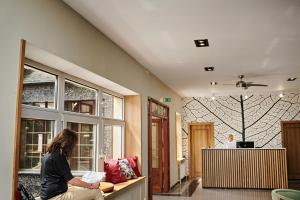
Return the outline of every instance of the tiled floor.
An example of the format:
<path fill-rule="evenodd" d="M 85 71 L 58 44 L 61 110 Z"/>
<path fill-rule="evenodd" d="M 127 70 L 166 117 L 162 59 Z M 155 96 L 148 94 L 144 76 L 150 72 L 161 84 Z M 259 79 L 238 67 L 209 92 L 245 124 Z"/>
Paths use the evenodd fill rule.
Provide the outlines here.
<path fill-rule="evenodd" d="M 196 178 L 194 179 L 185 179 L 183 180 L 181 185 L 179 184 L 177 184 L 174 186 L 172 188 L 168 193 L 163 193 L 157 194 L 155 195 L 168 196 L 181 196 L 190 197 L 198 187 L 201 182 L 200 179 Z"/>
<path fill-rule="evenodd" d="M 240 189 L 202 189 L 201 184 L 201 180 L 200 183 L 195 191 L 190 198 L 188 195 L 179 196 L 175 196 L 176 192 L 171 192 L 170 196 L 162 195 L 164 196 L 156 195 L 153 196 L 153 200 L 174 200 L 178 199 L 183 200 L 271 200 L 271 190 L 256 190 L 246 189 L 248 190 Z M 186 189 L 182 190 L 184 195 L 187 191 Z M 194 184 L 188 184 L 192 187 L 193 187 Z"/>

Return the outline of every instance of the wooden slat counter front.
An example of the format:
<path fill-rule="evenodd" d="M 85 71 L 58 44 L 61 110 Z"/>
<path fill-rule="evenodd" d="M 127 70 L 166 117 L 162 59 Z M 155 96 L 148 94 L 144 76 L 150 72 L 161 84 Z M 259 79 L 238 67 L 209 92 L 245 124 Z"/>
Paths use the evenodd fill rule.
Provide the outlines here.
<path fill-rule="evenodd" d="M 203 166 L 202 186 L 205 188 L 259 188 L 265 189 L 284 188 L 288 188 L 286 156 L 286 150 L 282 148 L 283 149 L 202 149 L 202 168 Z"/>

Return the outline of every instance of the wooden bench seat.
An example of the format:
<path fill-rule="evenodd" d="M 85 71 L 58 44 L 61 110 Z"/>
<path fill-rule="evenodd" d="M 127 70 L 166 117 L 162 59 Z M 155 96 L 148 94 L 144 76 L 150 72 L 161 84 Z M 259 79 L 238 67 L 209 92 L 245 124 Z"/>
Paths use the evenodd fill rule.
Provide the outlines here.
<path fill-rule="evenodd" d="M 116 184 L 114 184 L 114 191 L 109 193 L 104 193 L 104 195 L 103 195 L 105 200 L 119 199 L 122 200 L 124 199 L 124 195 L 127 196 L 143 196 L 145 197 L 146 192 L 145 189 L 145 177 L 137 177 L 139 178 L 128 180 L 128 181 Z M 37 197 L 36 200 L 40 200 L 40 197 Z M 136 190 L 131 190 L 135 188 L 133 187 L 137 187 Z M 138 185 L 140 185 L 140 188 L 138 188 Z M 144 200 L 144 198 L 140 198 L 142 199 L 140 200 Z M 127 193 L 129 194 L 124 194 Z"/>
<path fill-rule="evenodd" d="M 141 185 L 142 188 L 141 189 L 144 196 L 145 194 L 145 177 L 139 177 L 139 178 L 128 180 L 128 181 L 116 184 L 114 184 L 114 191 L 109 193 L 104 193 L 104 199 L 107 200 L 118 198 L 118 196 L 119 196 L 127 192 L 131 192 L 129 191 L 134 187 L 138 185 Z"/>

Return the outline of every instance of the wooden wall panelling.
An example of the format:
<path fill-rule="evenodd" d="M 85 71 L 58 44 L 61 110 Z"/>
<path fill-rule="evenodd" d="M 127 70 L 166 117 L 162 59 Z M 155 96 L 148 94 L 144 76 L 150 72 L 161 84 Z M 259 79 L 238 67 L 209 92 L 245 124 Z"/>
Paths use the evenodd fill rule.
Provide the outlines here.
<path fill-rule="evenodd" d="M 288 187 L 286 161 L 286 149 L 202 149 L 203 161 L 203 187 L 230 188 L 250 188 L 263 189 L 286 188 Z"/>
<path fill-rule="evenodd" d="M 124 99 L 125 105 L 124 109 L 125 127 L 125 156 L 131 156 L 135 155 L 138 156 L 138 161 L 139 169 L 142 170 L 142 162 L 141 164 L 142 156 L 142 149 L 141 144 L 142 140 L 141 135 L 142 130 L 141 119 L 141 96 L 137 95 L 133 95 L 135 96 L 125 96 Z"/>

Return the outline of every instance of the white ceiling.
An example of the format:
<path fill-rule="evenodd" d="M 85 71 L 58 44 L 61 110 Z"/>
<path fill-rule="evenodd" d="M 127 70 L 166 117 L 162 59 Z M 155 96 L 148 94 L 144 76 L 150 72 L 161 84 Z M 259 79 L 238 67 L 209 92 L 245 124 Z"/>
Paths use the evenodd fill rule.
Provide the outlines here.
<path fill-rule="evenodd" d="M 246 80 L 270 85 L 268 87 L 255 87 L 247 89 L 247 93 L 261 93 L 273 91 L 282 91 L 299 90 L 300 86 L 300 0 L 190 0 L 186 1 L 178 0 L 63 0 L 69 5 L 131 55 L 172 89 L 182 96 L 190 96 L 231 95 L 243 93 L 243 90 L 234 86 L 225 86 L 221 84 L 235 83 L 239 74 L 246 74 Z M 205 39 L 209 39 L 210 47 L 196 48 L 194 44 L 194 39 Z M 204 72 L 203 67 L 214 66 L 216 70 L 212 72 Z M 286 82 L 287 77 L 299 77 L 295 82 Z M 218 81 L 218 86 L 211 86 L 209 81 Z"/>

